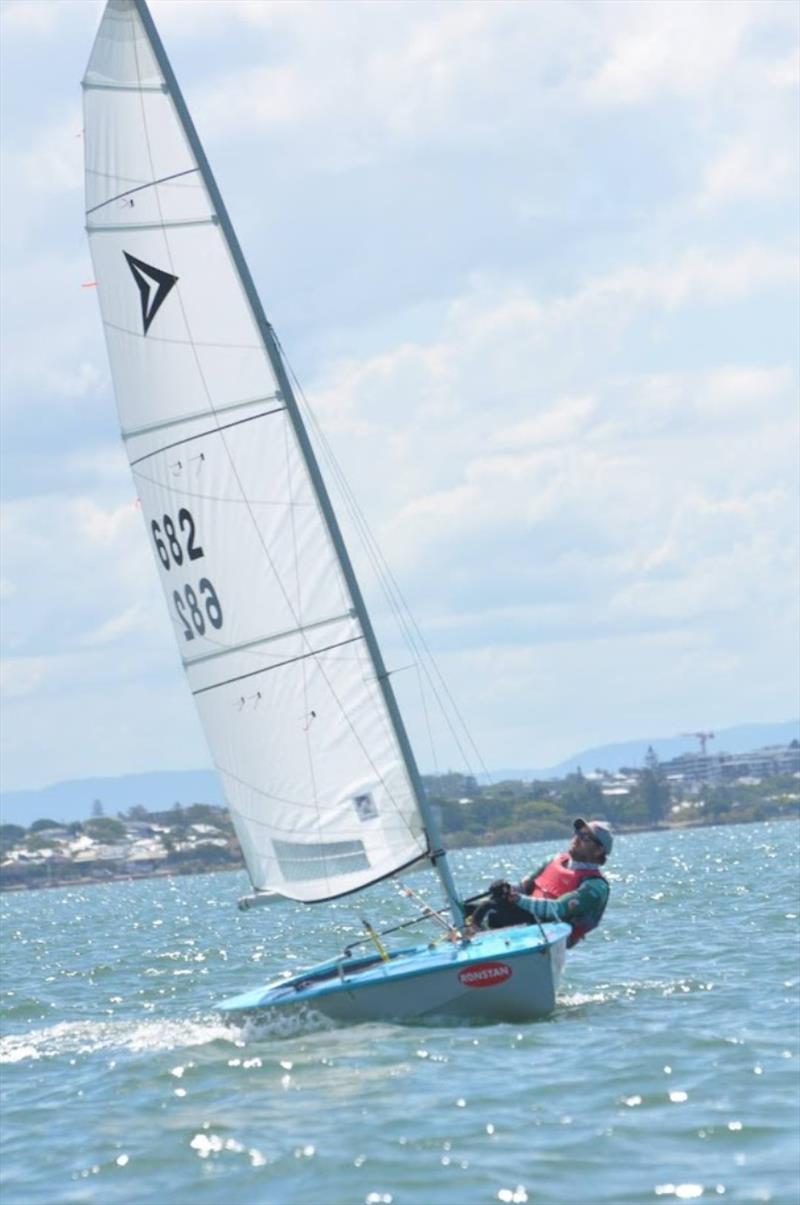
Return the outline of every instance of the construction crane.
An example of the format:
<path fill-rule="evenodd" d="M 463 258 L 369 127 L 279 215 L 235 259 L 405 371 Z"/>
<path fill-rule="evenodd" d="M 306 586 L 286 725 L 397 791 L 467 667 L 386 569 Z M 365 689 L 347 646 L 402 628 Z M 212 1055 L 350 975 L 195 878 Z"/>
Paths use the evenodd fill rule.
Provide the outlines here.
<path fill-rule="evenodd" d="M 684 733 L 680 734 L 685 737 L 694 737 L 699 740 L 701 749 L 701 754 L 704 758 L 707 754 L 707 742 L 715 737 L 714 732 L 707 732 L 698 731 L 698 732 Z"/>

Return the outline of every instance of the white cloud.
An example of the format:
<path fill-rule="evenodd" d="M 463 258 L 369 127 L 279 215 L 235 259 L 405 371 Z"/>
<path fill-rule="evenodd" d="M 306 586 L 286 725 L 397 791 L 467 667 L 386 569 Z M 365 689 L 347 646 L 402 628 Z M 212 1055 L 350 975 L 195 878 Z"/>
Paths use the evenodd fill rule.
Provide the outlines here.
<path fill-rule="evenodd" d="M 697 203 L 700 210 L 710 210 L 746 199 L 781 197 L 790 193 L 797 179 L 797 155 L 791 151 L 791 140 L 783 139 L 778 142 L 766 142 L 763 137 L 755 138 L 745 136 L 728 145 L 716 155 L 706 170 Z"/>
<path fill-rule="evenodd" d="M 67 115 L 40 129 L 32 140 L 14 150 L 6 148 L 7 157 L 5 170 L 14 174 L 17 186 L 23 191 L 28 199 L 38 194 L 50 196 L 77 191 L 83 187 L 83 169 L 82 118 L 78 102 L 71 105 Z"/>
<path fill-rule="evenodd" d="M 3 275 L 3 302 L 6 315 L 4 334 L 5 349 L 3 364 L 5 405 L 10 409 L 30 408 L 33 399 L 48 407 L 78 401 L 90 401 L 108 390 L 108 371 L 94 290 L 80 287 L 94 276 L 87 251 L 69 259 L 56 255 L 23 256 L 16 264 L 7 263 Z"/>
<path fill-rule="evenodd" d="M 404 581 L 410 581 L 431 626 L 464 652 L 499 628 L 513 648 L 553 641 L 595 641 L 599 631 L 703 625 L 718 611 L 736 618 L 739 640 L 765 607 L 774 607 L 778 628 L 791 616 L 797 571 L 791 554 L 797 470 L 794 438 L 796 377 L 786 365 L 725 364 L 704 370 L 630 374 L 607 362 L 588 392 L 609 323 L 628 325 L 648 313 L 734 298 L 793 279 L 780 255 L 753 246 L 727 259 L 697 250 L 678 263 L 621 269 L 549 304 L 516 291 L 510 298 L 472 296 L 452 305 L 436 342 L 403 348 L 360 365 L 339 366 L 342 376 L 321 393 L 329 429 L 338 423 L 349 476 L 382 516 L 381 542 Z M 588 352 L 554 377 L 553 366 L 578 337 Z M 390 422 L 392 439 L 375 445 L 375 431 Z M 556 392 L 565 379 L 578 389 Z M 428 405 L 440 396 L 450 405 Z"/>
<path fill-rule="evenodd" d="M 13 592 L 5 609 L 4 638 L 7 649 L 17 657 L 28 658 L 44 647 L 51 655 L 68 654 L 86 640 L 86 632 L 104 629 L 107 637 L 115 630 L 113 617 L 124 613 L 149 617 L 139 625 L 156 634 L 156 641 L 165 643 L 169 628 L 162 624 L 163 609 L 147 543 L 142 538 L 142 521 L 132 485 L 122 485 L 130 500 L 87 498 L 56 493 L 9 502 L 4 506 L 2 531 L 4 570 Z M 123 624 L 117 632 L 120 642 L 128 630 Z"/>
<path fill-rule="evenodd" d="M 138 603 L 123 610 L 79 638 L 77 642 L 80 646 L 87 648 L 115 644 L 124 638 L 152 630 L 152 616 L 142 604 Z"/>
<path fill-rule="evenodd" d="M 101 506 L 91 499 L 78 499 L 70 503 L 78 536 L 85 536 L 89 544 L 104 547 L 127 544 L 134 530 L 138 530 L 135 512 L 139 507 L 135 504 L 127 503 L 110 509 Z"/>
<path fill-rule="evenodd" d="M 698 409 L 709 409 L 724 414 L 728 420 L 735 415 L 737 420 L 748 417 L 763 426 L 770 401 L 791 397 L 794 386 L 790 369 L 786 365 L 774 368 L 737 366 L 717 369 L 707 377 L 697 396 Z"/>
<path fill-rule="evenodd" d="M 722 88 L 730 88 L 733 80 L 756 70 L 761 78 L 768 78 L 776 63 L 785 64 L 783 54 L 763 64 L 747 43 L 757 31 L 771 28 L 796 33 L 796 23 L 787 5 L 763 0 L 744 4 L 738 0 L 699 0 L 686 4 L 657 0 L 648 4 L 634 3 L 604 5 L 602 12 L 607 25 L 607 57 L 586 84 L 586 93 L 593 102 L 609 105 L 639 105 L 649 103 L 662 94 L 698 96 Z"/>
<path fill-rule="evenodd" d="M 796 252 L 754 243 L 730 253 L 712 252 L 703 248 L 686 249 L 679 257 L 622 266 L 581 283 L 573 293 L 545 300 L 518 286 L 505 287 L 476 277 L 467 292 L 452 301 L 428 342 L 404 343 L 392 351 L 384 350 L 364 361 L 341 361 L 313 391 L 314 407 L 329 429 L 364 435 L 395 413 L 408 425 L 420 419 L 432 433 L 447 428 L 451 444 L 458 455 L 461 417 L 471 411 L 493 445 L 504 440 L 512 444 L 564 428 L 568 432 L 595 410 L 591 395 L 559 399 L 558 413 L 549 411 L 539 385 L 598 371 L 597 358 L 613 337 L 619 341 L 630 324 L 661 312 L 677 318 L 682 307 L 734 302 L 794 286 L 798 276 Z M 771 392 L 786 382 L 786 368 L 735 367 L 714 378 L 714 396 Z M 495 404 L 501 397 L 506 418 L 521 407 L 525 418 L 520 425 L 505 423 L 498 433 Z M 530 417 L 531 397 L 537 398 L 536 416 Z M 398 423 L 397 437 L 403 448 L 402 425 Z"/>
<path fill-rule="evenodd" d="M 258 10 L 264 31 L 263 61 L 221 74 L 195 98 L 200 128 L 214 136 L 237 135 L 254 124 L 304 137 L 303 146 L 312 146 L 314 158 L 336 166 L 383 159 L 391 147 L 493 145 L 546 122 L 545 112 L 552 104 L 563 105 L 558 86 L 573 73 L 575 61 L 594 52 L 592 26 L 574 21 L 569 5 L 549 5 L 534 11 L 527 3 L 465 3 L 266 5 Z M 238 5 L 240 18 L 253 15 L 255 11 Z"/>
<path fill-rule="evenodd" d="M 753 243 L 723 255 L 700 248 L 688 248 L 678 258 L 647 265 L 624 268 L 593 281 L 564 303 L 564 311 L 575 313 L 587 308 L 595 310 L 602 305 L 611 306 L 638 307 L 650 303 L 673 309 L 695 300 L 728 302 L 774 286 L 791 286 L 797 278 L 798 258 L 795 249 L 781 249 L 765 244 Z"/>
<path fill-rule="evenodd" d="M 767 77 L 770 84 L 779 89 L 796 89 L 800 83 L 800 58 L 794 49 L 781 57 L 774 59 L 767 69 Z"/>
<path fill-rule="evenodd" d="M 50 663 L 47 657 L 26 657 L 3 660 L 0 664 L 0 689 L 7 700 L 36 694 L 46 682 Z"/>
<path fill-rule="evenodd" d="M 44 39 L 52 37 L 61 26 L 83 20 L 88 28 L 98 20 L 103 7 L 103 0 L 5 0 L 0 11 L 0 20 L 4 39 Z"/>

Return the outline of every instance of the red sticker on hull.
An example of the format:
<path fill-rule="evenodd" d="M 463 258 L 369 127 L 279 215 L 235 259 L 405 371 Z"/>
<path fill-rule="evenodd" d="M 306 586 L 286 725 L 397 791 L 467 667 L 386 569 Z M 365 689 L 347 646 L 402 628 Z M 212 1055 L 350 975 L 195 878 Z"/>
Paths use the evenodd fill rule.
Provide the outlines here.
<path fill-rule="evenodd" d="M 512 974 L 512 970 L 510 966 L 502 962 L 491 961 L 475 965 L 458 972 L 458 978 L 464 986 L 476 988 L 491 987 L 499 984 L 510 978 Z"/>

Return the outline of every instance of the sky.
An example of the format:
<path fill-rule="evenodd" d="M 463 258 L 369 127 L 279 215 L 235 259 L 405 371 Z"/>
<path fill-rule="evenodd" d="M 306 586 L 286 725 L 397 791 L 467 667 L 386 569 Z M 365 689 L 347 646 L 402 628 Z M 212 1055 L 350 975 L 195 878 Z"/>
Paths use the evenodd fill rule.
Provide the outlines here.
<path fill-rule="evenodd" d="M 153 0 L 151 7 L 264 302 L 264 307 L 488 768 L 547 766 L 591 744 L 789 719 L 798 714 L 798 11 L 792 2 L 527 2 Z M 211 765 L 177 654 L 119 432 L 83 227 L 81 79 L 103 6 L 94 0 L 6 0 L 0 6 L 2 38 L 2 787 L 33 788 L 64 779 Z M 430 716 L 380 593 L 363 583 L 423 771 L 464 768 L 460 753 Z"/>

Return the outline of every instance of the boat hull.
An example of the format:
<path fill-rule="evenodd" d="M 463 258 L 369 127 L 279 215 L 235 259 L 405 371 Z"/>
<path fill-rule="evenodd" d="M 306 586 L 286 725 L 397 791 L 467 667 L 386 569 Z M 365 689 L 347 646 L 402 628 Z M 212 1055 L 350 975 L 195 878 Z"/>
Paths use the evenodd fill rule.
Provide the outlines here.
<path fill-rule="evenodd" d="M 481 934 L 468 941 L 411 947 L 392 954 L 387 961 L 376 956 L 334 960 L 222 1002 L 219 1009 L 230 1015 L 263 1013 L 304 1004 L 339 1022 L 393 1021 L 410 1022 L 432 1018 L 519 1022 L 546 1016 L 554 1010 L 570 928 L 559 923 L 542 927 L 522 926 Z"/>

